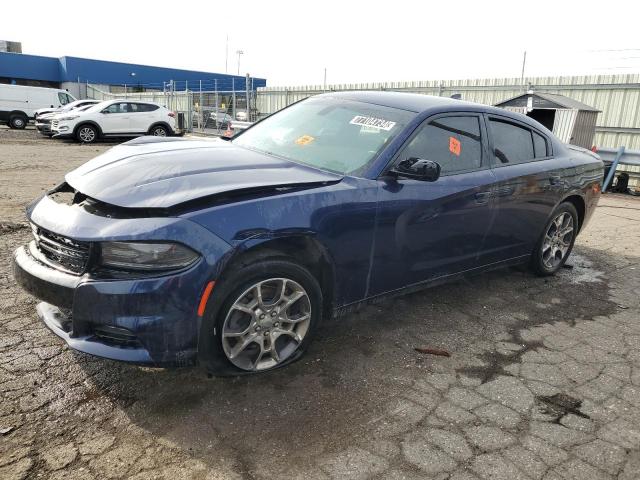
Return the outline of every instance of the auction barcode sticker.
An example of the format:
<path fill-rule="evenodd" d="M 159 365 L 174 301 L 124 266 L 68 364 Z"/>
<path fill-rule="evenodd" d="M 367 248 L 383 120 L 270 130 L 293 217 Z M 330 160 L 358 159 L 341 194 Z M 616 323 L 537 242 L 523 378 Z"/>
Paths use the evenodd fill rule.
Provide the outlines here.
<path fill-rule="evenodd" d="M 382 130 L 389 131 L 395 126 L 396 122 L 385 120 L 380 118 L 364 116 L 355 116 L 350 122 L 350 124 L 376 128 Z"/>

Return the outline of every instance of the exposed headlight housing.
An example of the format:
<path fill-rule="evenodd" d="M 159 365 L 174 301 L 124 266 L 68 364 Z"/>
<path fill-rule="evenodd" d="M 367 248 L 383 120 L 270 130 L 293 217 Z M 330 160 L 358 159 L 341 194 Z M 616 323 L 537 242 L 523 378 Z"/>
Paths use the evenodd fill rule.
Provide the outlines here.
<path fill-rule="evenodd" d="M 80 116 L 76 115 L 74 116 L 68 116 L 60 118 L 59 121 L 69 121 L 77 119 Z"/>
<path fill-rule="evenodd" d="M 180 269 L 192 264 L 200 257 L 197 253 L 182 244 L 171 242 L 101 242 L 100 264 L 108 268 L 144 271 L 156 271 Z"/>

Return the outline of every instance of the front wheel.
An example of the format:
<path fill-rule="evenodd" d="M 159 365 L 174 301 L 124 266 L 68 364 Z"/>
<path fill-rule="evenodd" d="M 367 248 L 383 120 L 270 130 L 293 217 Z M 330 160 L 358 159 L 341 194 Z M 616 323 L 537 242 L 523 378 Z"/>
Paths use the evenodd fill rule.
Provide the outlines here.
<path fill-rule="evenodd" d="M 571 252 L 578 232 L 578 217 L 576 209 L 571 203 L 566 202 L 559 205 L 553 212 L 549 221 L 546 225 L 543 233 L 536 246 L 531 259 L 531 266 L 534 272 L 541 276 L 547 276 L 555 274 L 562 266 L 565 263 Z"/>
<path fill-rule="evenodd" d="M 12 115 L 9 119 L 9 127 L 13 129 L 24 129 L 28 122 L 28 118 L 22 115 Z"/>
<path fill-rule="evenodd" d="M 79 142 L 84 143 L 94 143 L 98 137 L 98 133 L 96 128 L 91 125 L 81 125 L 78 129 L 76 133 L 76 137 Z"/>
<path fill-rule="evenodd" d="M 315 328 L 320 321 L 322 308 L 322 294 L 317 281 L 306 268 L 287 260 L 266 260 L 234 270 L 217 286 L 207 307 L 201 334 L 201 361 L 210 373 L 222 375 L 234 375 L 267 371 L 286 365 L 300 358 L 311 341 Z"/>

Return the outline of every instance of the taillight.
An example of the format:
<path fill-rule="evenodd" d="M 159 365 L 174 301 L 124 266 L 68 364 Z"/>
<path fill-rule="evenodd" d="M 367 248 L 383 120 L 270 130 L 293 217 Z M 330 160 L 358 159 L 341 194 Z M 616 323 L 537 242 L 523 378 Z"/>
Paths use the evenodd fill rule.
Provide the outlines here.
<path fill-rule="evenodd" d="M 175 113 L 173 112 L 169 112 L 168 115 L 169 116 L 173 118 L 174 116 L 175 118 Z"/>
<path fill-rule="evenodd" d="M 598 149 L 596 145 L 594 145 L 591 147 L 591 151 L 594 153 L 597 153 Z"/>

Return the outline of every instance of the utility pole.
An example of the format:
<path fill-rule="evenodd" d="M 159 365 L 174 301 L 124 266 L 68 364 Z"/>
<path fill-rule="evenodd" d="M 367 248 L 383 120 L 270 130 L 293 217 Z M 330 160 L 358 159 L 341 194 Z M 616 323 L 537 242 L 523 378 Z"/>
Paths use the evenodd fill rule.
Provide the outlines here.
<path fill-rule="evenodd" d="M 226 38 L 226 47 L 225 66 L 225 73 L 228 73 L 228 53 L 229 41 L 229 37 L 227 33 Z"/>
<path fill-rule="evenodd" d="M 248 73 L 247 72 L 245 81 L 246 107 L 246 121 L 251 121 L 250 118 L 250 74 Z"/>
<path fill-rule="evenodd" d="M 237 66 L 237 74 L 239 77 L 240 73 L 240 59 L 242 54 L 243 56 L 244 52 L 243 50 L 237 50 L 236 53 L 238 57 Z"/>
<path fill-rule="evenodd" d="M 523 56 L 522 66 L 521 77 L 521 86 L 524 86 L 524 77 L 525 71 L 526 59 L 527 53 L 525 49 Z"/>
<path fill-rule="evenodd" d="M 324 77 L 323 86 L 323 90 L 326 91 L 327 87 L 327 69 L 325 66 L 324 71 Z"/>

